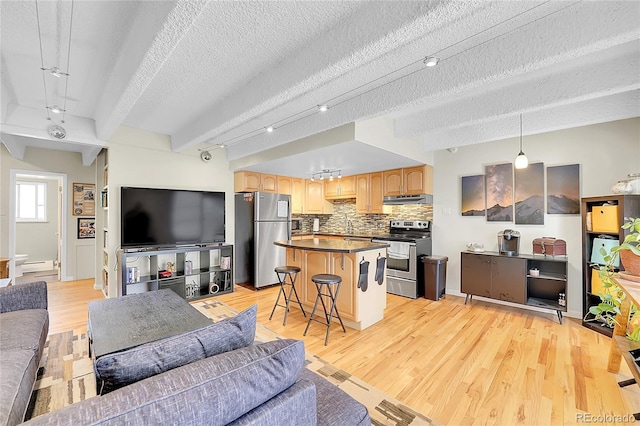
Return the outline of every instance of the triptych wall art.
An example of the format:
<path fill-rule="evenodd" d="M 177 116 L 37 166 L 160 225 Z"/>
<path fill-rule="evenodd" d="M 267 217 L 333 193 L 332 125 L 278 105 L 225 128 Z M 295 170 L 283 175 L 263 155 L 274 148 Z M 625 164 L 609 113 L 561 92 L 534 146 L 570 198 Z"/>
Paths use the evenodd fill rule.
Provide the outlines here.
<path fill-rule="evenodd" d="M 580 164 L 546 167 L 546 200 L 545 196 L 545 168 L 543 163 L 534 163 L 523 169 L 514 169 L 511 163 L 485 166 L 485 175 L 463 176 L 461 180 L 461 216 L 486 216 L 486 220 L 492 222 L 513 222 L 524 225 L 544 225 L 545 205 L 547 214 L 580 214 Z"/>

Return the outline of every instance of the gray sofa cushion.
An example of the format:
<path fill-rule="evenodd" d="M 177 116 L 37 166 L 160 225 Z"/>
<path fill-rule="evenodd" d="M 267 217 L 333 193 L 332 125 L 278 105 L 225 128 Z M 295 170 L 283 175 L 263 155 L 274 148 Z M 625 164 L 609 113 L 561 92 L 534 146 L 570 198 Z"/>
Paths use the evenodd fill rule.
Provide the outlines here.
<path fill-rule="evenodd" d="M 316 396 L 316 389 L 314 384 L 306 380 L 299 380 L 286 390 L 265 402 L 236 420 L 229 424 L 229 426 L 260 426 L 267 425 L 290 426 L 309 426 L 317 424 Z"/>
<path fill-rule="evenodd" d="M 0 352 L 0 365 L 2 369 L 0 384 L 0 425 L 14 425 L 22 423 L 26 409 L 30 399 L 32 388 L 35 382 L 38 366 L 38 359 L 35 351 L 31 349 L 15 349 L 13 350 L 4 350 Z"/>
<path fill-rule="evenodd" d="M 29 349 L 37 352 L 38 359 L 40 358 L 46 339 L 49 327 L 49 320 L 48 311 L 41 309 L 29 309 L 2 313 L 0 316 L 0 351 L 4 351 L 12 349 Z"/>
<path fill-rule="evenodd" d="M 354 399 L 335 385 L 326 380 L 317 374 L 304 368 L 299 377 L 301 379 L 307 380 L 315 384 L 317 397 L 317 417 L 319 426 L 359 426 L 370 425 L 371 423 L 367 408 L 362 404 Z"/>
<path fill-rule="evenodd" d="M 48 303 L 47 283 L 43 280 L 29 283 L 13 285 L 6 287 L 0 287 L 0 313 L 19 310 L 36 309 L 47 309 Z"/>
<path fill-rule="evenodd" d="M 255 305 L 233 317 L 225 319 L 211 325 L 185 333 L 145 344 L 134 348 L 100 357 L 95 363 L 94 367 L 97 381 L 101 384 L 102 394 L 143 379 L 190 363 L 201 359 L 247 346 L 253 343 L 255 335 L 257 306 Z"/>
<path fill-rule="evenodd" d="M 95 424 L 132 425 L 153 424 L 226 425 L 293 385 L 304 365 L 304 342 L 294 340 L 277 340 L 257 345 L 253 345 L 200 360 L 138 382 L 105 395 L 89 399 L 32 419 L 28 424 Z"/>

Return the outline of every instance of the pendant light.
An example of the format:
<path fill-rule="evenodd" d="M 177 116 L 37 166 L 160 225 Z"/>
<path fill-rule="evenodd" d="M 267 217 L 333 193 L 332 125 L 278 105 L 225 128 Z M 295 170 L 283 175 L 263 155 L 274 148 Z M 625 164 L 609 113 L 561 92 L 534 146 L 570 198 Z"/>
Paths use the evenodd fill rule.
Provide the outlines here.
<path fill-rule="evenodd" d="M 528 159 L 524 153 L 523 151 L 522 142 L 522 116 L 520 113 L 520 150 L 515 160 L 515 168 L 518 169 L 523 169 L 528 167 Z"/>

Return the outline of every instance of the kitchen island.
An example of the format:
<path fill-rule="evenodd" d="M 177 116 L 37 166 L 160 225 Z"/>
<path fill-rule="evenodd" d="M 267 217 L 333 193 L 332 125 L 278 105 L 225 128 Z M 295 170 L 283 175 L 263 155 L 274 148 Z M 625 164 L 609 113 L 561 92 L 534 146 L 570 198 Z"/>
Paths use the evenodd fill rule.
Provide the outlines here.
<path fill-rule="evenodd" d="M 315 238 L 307 238 L 298 240 L 277 241 L 273 244 L 286 248 L 287 265 L 301 267 L 296 284 L 296 290 L 307 312 L 311 312 L 315 303 L 317 292 L 316 285 L 310 280 L 313 275 L 326 273 L 338 275 L 342 278 L 342 282 L 336 304 L 345 326 L 359 330 L 364 329 L 383 319 L 384 310 L 386 306 L 386 263 L 382 276 L 381 285 L 375 280 L 378 257 L 385 258 L 388 244 L 365 241 L 343 240 Z M 362 261 L 369 262 L 366 286 L 359 287 L 358 283 Z"/>

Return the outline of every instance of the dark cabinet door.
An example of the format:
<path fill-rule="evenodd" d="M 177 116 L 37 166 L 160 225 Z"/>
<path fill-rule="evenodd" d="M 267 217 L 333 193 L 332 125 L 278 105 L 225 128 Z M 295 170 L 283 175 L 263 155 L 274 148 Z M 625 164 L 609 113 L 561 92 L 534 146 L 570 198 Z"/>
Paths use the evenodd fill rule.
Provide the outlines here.
<path fill-rule="evenodd" d="M 461 260 L 461 290 L 463 293 L 486 297 L 491 297 L 492 292 L 491 289 L 492 285 L 491 280 L 491 264 L 492 256 L 482 255 L 467 253 L 462 253 Z"/>
<path fill-rule="evenodd" d="M 527 264 L 525 259 L 493 256 L 491 270 L 492 281 L 491 286 L 492 293 L 491 298 L 522 304 L 526 303 L 526 268 Z"/>

